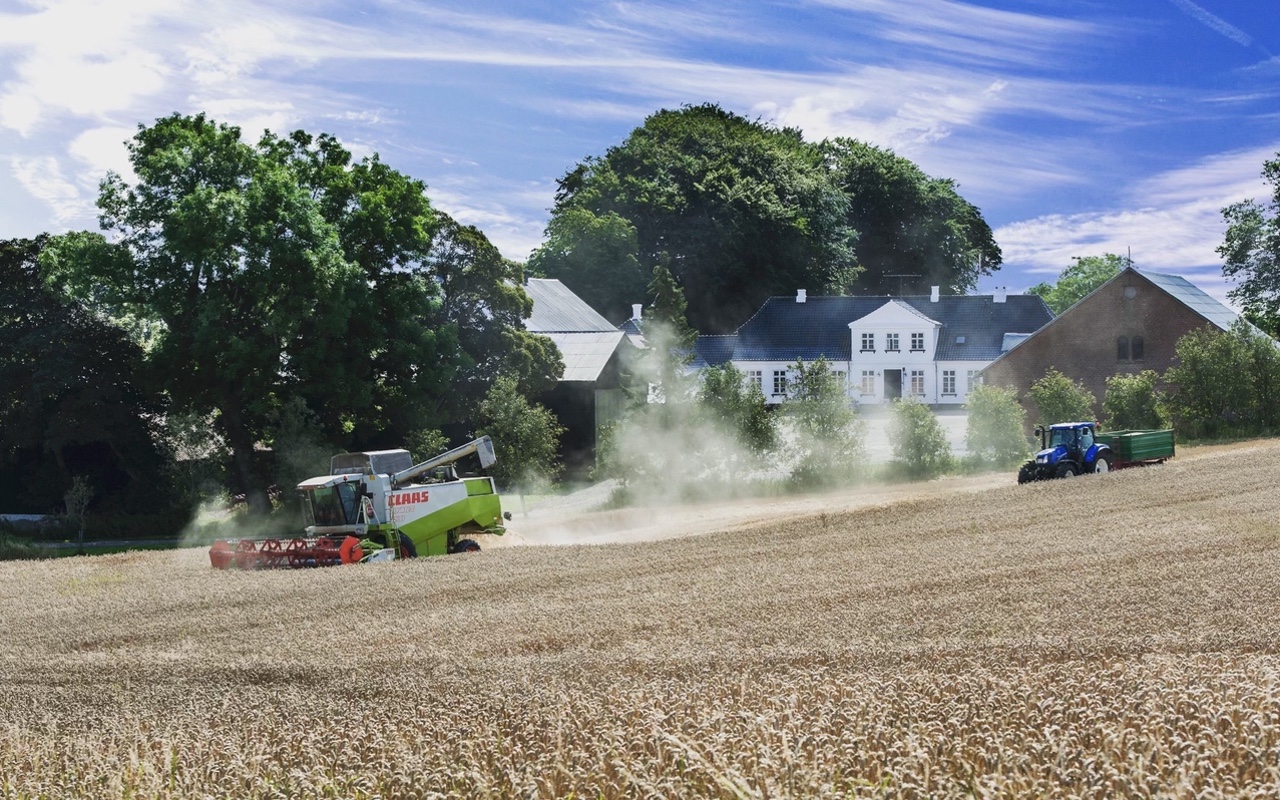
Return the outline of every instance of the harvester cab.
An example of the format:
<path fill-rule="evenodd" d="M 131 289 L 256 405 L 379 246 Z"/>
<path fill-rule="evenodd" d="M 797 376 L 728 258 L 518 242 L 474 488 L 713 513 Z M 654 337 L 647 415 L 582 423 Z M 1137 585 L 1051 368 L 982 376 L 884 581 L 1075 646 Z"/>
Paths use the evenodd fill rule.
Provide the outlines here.
<path fill-rule="evenodd" d="M 309 479 L 296 486 L 303 511 L 304 536 L 290 539 L 216 541 L 209 553 L 214 567 L 291 568 L 475 551 L 480 549 L 472 534 L 503 534 L 504 515 L 492 477 L 457 477 L 456 462 L 475 454 L 482 470 L 497 463 L 492 441 L 486 436 L 415 465 L 407 449 L 338 454 L 331 458 L 330 474 Z"/>
<path fill-rule="evenodd" d="M 1034 458 L 1023 465 L 1018 474 L 1018 482 L 1023 483 L 1054 478 L 1073 477 L 1087 472 L 1102 473 L 1109 472 L 1113 456 L 1109 445 L 1097 441 L 1096 423 L 1090 422 L 1057 423 L 1048 427 L 1039 426 L 1034 430 L 1040 440 L 1041 450 L 1035 454 Z"/>

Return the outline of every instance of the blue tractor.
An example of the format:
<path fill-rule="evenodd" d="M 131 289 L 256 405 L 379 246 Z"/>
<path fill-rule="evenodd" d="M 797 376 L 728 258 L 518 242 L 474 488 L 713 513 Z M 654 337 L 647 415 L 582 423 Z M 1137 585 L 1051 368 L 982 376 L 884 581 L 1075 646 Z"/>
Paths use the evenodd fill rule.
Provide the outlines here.
<path fill-rule="evenodd" d="M 1114 457 L 1110 445 L 1097 442 L 1096 422 L 1074 422 L 1050 425 L 1048 429 L 1038 425 L 1034 432 L 1040 437 L 1042 449 L 1021 467 L 1018 474 L 1018 484 L 1055 478 L 1073 477 L 1085 473 L 1110 473 Z"/>

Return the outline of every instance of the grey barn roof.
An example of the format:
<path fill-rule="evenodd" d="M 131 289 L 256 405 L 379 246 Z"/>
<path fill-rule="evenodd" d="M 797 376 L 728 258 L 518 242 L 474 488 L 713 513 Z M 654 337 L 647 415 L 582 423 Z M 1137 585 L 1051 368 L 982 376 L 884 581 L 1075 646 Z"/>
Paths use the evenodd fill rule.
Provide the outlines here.
<path fill-rule="evenodd" d="M 561 382 L 593 382 L 597 380 L 626 335 L 556 279 L 529 278 L 524 288 L 533 301 L 533 309 L 530 317 L 525 321 L 526 330 L 550 337 L 561 353 L 565 367 Z"/>
<path fill-rule="evenodd" d="M 533 301 L 533 311 L 525 323 L 527 331 L 538 333 L 612 332 L 618 329 L 556 279 L 529 278 L 524 288 Z"/>
<path fill-rule="evenodd" d="M 699 337 L 696 347 L 700 359 L 711 365 L 728 361 L 776 361 L 813 360 L 821 356 L 831 360 L 851 360 L 853 353 L 849 325 L 896 299 L 926 318 L 942 324 L 935 359 L 950 361 L 991 361 L 1001 356 L 1006 333 L 1033 333 L 1054 318 L 1042 299 L 1033 295 L 1008 295 L 1005 303 L 996 303 L 991 295 L 943 296 L 935 303 L 926 295 L 914 296 L 810 297 L 798 304 L 793 296 L 768 298 L 754 316 L 729 337 Z"/>

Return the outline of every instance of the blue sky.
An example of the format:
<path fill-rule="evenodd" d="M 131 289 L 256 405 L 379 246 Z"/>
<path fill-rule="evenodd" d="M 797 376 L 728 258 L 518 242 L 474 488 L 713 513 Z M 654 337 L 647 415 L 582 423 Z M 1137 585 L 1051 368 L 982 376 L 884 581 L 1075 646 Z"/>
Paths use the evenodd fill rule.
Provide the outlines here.
<path fill-rule="evenodd" d="M 840 134 L 890 148 L 933 175 L 957 179 L 962 195 L 981 208 L 1005 254 L 1005 266 L 978 288 L 1020 291 L 1069 267 L 1071 256 L 1129 252 L 1137 267 L 1184 275 L 1220 299 L 1227 292 L 1215 250 L 1222 240 L 1221 206 L 1248 197 L 1266 197 L 1261 164 L 1280 149 L 1280 12 L 1272 0 L 1167 0 L 952 2 L 945 0 L 811 0 L 795 2 L 500 2 L 436 0 L 253 2 L 238 0 L 0 0 L 0 238 L 96 226 L 96 186 L 107 170 L 128 170 L 124 145 L 137 126 L 173 112 L 206 112 L 255 136 L 264 128 L 334 133 L 359 155 L 378 152 L 389 165 L 427 182 L 432 202 L 461 221 L 479 226 L 510 258 L 523 259 L 541 240 L 558 178 L 581 159 L 619 142 L 656 109 L 711 102 L 745 115 L 799 128 L 813 141 Z"/>

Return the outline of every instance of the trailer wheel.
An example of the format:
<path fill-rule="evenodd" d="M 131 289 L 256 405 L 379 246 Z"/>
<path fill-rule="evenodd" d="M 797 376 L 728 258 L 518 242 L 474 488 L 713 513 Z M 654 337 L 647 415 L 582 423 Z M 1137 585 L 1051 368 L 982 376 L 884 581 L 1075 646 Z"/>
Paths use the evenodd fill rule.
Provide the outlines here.
<path fill-rule="evenodd" d="M 1096 474 L 1106 473 L 1110 472 L 1110 460 L 1105 456 L 1100 456 L 1095 460 L 1093 471 Z"/>
<path fill-rule="evenodd" d="M 1078 473 L 1074 464 L 1061 464 L 1056 471 L 1056 476 L 1059 478 L 1074 478 Z"/>
<path fill-rule="evenodd" d="M 454 545 L 453 553 L 463 553 L 478 552 L 481 550 L 480 546 L 475 540 L 469 539 L 461 539 Z"/>

